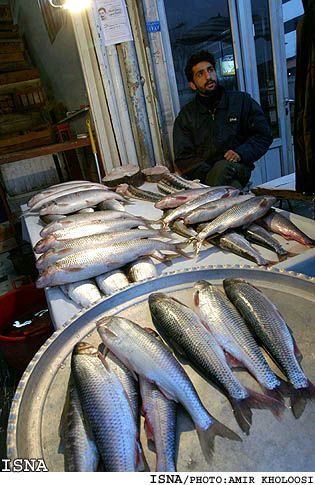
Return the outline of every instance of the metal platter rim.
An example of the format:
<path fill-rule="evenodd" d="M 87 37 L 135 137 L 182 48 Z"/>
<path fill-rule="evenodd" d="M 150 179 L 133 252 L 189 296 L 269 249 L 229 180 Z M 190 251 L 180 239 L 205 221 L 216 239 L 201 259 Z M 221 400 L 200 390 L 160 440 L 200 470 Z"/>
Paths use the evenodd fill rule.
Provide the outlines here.
<path fill-rule="evenodd" d="M 205 271 L 240 270 L 251 273 L 256 272 L 256 273 L 286 276 L 308 283 L 315 284 L 315 277 L 311 277 L 304 274 L 277 268 L 263 268 L 252 265 L 238 265 L 213 265 L 197 266 L 174 271 L 170 271 L 159 276 L 146 279 L 142 281 L 130 284 L 126 289 L 118 291 L 109 296 L 105 296 L 95 304 L 88 309 L 80 311 L 70 319 L 64 323 L 63 327 L 55 331 L 51 337 L 44 343 L 35 355 L 25 370 L 23 375 L 17 387 L 12 403 L 10 413 L 8 420 L 7 435 L 7 455 L 9 459 L 13 460 L 18 457 L 17 440 L 17 428 L 19 413 L 22 403 L 23 394 L 26 392 L 28 382 L 32 376 L 34 370 L 47 350 L 59 337 L 65 331 L 81 317 L 105 302 L 109 302 L 114 299 L 117 294 L 128 293 L 140 287 L 145 287 L 150 283 L 157 282 L 175 276 L 179 277 L 184 274 L 186 279 L 188 274 Z"/>

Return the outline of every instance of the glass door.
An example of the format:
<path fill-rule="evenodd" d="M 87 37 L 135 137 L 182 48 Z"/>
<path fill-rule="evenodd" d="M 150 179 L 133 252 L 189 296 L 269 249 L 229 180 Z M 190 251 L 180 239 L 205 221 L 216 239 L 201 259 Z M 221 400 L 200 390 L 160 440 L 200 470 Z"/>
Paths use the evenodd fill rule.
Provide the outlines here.
<path fill-rule="evenodd" d="M 216 60 L 216 68 L 218 77 L 221 83 L 226 89 L 233 90 L 238 89 L 238 82 L 236 68 L 236 63 L 233 46 L 231 22 L 230 21 L 229 0 L 212 1 L 208 0 L 201 2 L 198 0 L 182 0 L 178 1 L 170 0 L 164 0 L 166 14 L 176 78 L 178 92 L 181 107 L 191 100 L 194 95 L 193 89 L 191 89 L 185 76 L 184 69 L 188 59 L 193 53 L 202 50 L 206 50 L 212 53 Z"/>

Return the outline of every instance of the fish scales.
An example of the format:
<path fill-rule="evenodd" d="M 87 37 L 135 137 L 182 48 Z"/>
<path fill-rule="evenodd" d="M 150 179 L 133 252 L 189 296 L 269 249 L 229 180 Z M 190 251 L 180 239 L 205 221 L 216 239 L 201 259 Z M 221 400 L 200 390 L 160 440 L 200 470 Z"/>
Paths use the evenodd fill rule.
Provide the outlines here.
<path fill-rule="evenodd" d="M 161 253 L 162 250 L 170 251 L 184 255 L 184 253 L 174 245 L 157 240 L 151 239 L 140 239 L 138 240 L 126 241 L 80 251 L 65 257 L 50 265 L 39 277 L 36 282 L 37 288 L 48 286 L 55 286 L 94 277 L 120 267 L 142 256 L 151 256 L 162 261 L 170 257 Z"/>
<path fill-rule="evenodd" d="M 61 285 L 60 288 L 65 294 L 68 298 L 72 300 L 79 305 L 87 308 L 91 305 L 95 303 L 103 297 L 99 290 L 96 284 L 91 280 L 81 280 L 83 281 Z"/>
<path fill-rule="evenodd" d="M 64 408 L 62 416 L 62 432 L 66 471 L 71 472 L 93 472 L 97 469 L 100 457 L 90 426 L 84 414 L 73 376 L 70 375 Z"/>
<path fill-rule="evenodd" d="M 261 226 L 257 224 L 253 223 L 245 230 L 245 237 L 251 241 L 255 243 L 273 251 L 278 255 L 281 260 L 288 256 L 288 253 L 275 238 L 271 236 L 269 232 Z"/>
<path fill-rule="evenodd" d="M 193 286 L 198 293 L 198 313 L 208 326 L 216 339 L 224 349 L 227 352 L 244 365 L 265 389 L 271 392 L 273 391 L 277 394 L 281 384 L 279 379 L 270 368 L 245 322 L 234 306 L 221 290 L 210 283 L 205 281 L 199 281 Z"/>
<path fill-rule="evenodd" d="M 273 263 L 272 262 L 264 258 L 259 252 L 255 250 L 243 235 L 238 233 L 235 231 L 226 231 L 223 235 L 216 237 L 218 238 L 211 239 L 211 242 L 218 246 L 222 249 L 225 249 L 256 263 L 258 265 L 267 266 Z"/>
<path fill-rule="evenodd" d="M 102 292 L 106 295 L 110 295 L 116 291 L 127 287 L 130 283 L 125 273 L 122 270 L 118 269 L 100 275 L 95 277 L 97 285 Z"/>
<path fill-rule="evenodd" d="M 136 451 L 137 435 L 137 430 L 134 416 L 123 387 L 115 373 L 105 366 L 97 349 L 81 341 L 74 348 L 71 361 L 71 368 L 78 390 L 82 405 L 87 415 L 106 471 L 111 472 L 131 472 L 136 470 L 137 455 Z"/>
<path fill-rule="evenodd" d="M 137 324 L 125 318 L 112 316 L 105 316 L 97 321 L 97 329 L 105 345 L 121 360 L 130 368 L 139 375 L 155 383 L 165 396 L 181 403 L 190 415 L 195 424 L 203 452 L 207 461 L 213 452 L 213 442 L 216 434 L 234 440 L 241 440 L 236 434 L 217 421 L 203 406 L 193 385 L 185 371 L 165 345 Z"/>
<path fill-rule="evenodd" d="M 291 383 L 294 389 L 301 392 L 291 394 L 291 402 L 294 415 L 298 417 L 302 414 L 305 404 L 305 398 L 314 399 L 315 397 L 314 387 L 302 370 L 296 355 L 296 345 L 292 335 L 284 319 L 277 308 L 269 298 L 256 288 L 252 286 L 249 282 L 238 279 L 226 278 L 223 283 L 226 293 L 238 310 L 243 316 L 250 327 L 255 333 L 264 346 L 283 371 Z"/>
<path fill-rule="evenodd" d="M 217 233 L 221 233 L 229 229 L 245 225 L 249 225 L 250 223 L 264 215 L 276 201 L 276 198 L 271 196 L 257 196 L 235 205 L 222 214 L 217 217 L 203 228 L 203 230 L 199 232 L 194 242 L 196 249 L 196 253 L 198 253 L 204 240 L 212 236 Z"/>
<path fill-rule="evenodd" d="M 206 188 L 198 187 L 200 188 L 181 190 L 178 192 L 166 195 L 160 200 L 154 204 L 155 208 L 163 210 L 171 208 L 175 208 L 181 205 L 189 200 L 192 200 L 203 194 L 204 194 L 212 190 L 210 187 Z"/>

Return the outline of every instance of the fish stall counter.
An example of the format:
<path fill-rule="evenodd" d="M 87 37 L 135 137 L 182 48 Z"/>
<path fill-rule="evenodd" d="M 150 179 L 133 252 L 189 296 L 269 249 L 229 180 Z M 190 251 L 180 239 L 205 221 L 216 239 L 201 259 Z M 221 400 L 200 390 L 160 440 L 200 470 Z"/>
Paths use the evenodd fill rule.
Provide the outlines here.
<path fill-rule="evenodd" d="M 257 268 L 256 264 L 234 253 L 213 246 L 203 247 L 196 258 L 193 247 L 190 245 L 183 249 L 190 257 L 179 256 L 171 260 L 170 266 L 164 263 L 156 262 L 156 269 L 158 274 L 170 274 L 177 270 L 194 269 L 211 265 L 249 265 Z M 309 276 L 315 276 L 315 248 L 309 248 L 295 241 L 288 241 L 278 235 L 273 235 L 292 256 L 280 263 L 276 254 L 260 246 L 253 245 L 261 254 L 265 258 L 270 261 L 273 268 L 283 269 L 305 274 Z M 54 327 L 58 329 L 82 310 L 80 306 L 68 299 L 59 287 L 51 287 L 45 289 L 48 307 Z M 37 214 L 27 213 L 22 218 L 22 238 L 33 246 L 41 239 L 40 232 L 44 225 Z M 155 208 L 153 203 L 137 199 L 131 199 L 125 207 L 126 211 L 134 215 L 139 216 L 151 221 L 158 221 L 164 212 Z M 286 211 L 281 210 L 282 214 L 289 219 L 311 238 L 315 238 L 315 221 Z M 156 183 L 145 183 L 139 188 L 153 192 L 157 192 Z M 167 239 L 172 243 L 179 243 L 185 241 L 183 237 L 173 233 L 173 239 Z M 21 205 L 22 212 L 27 211 L 27 205 Z M 160 225 L 151 224 L 155 228 L 159 229 Z M 36 259 L 40 256 L 35 254 Z"/>

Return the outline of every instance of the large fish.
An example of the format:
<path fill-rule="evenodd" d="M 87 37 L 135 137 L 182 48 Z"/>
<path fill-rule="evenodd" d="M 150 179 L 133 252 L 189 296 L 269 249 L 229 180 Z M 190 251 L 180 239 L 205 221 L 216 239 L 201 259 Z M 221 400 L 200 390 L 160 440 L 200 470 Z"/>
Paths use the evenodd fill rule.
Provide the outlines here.
<path fill-rule="evenodd" d="M 125 218 L 107 221 L 93 221 L 85 224 L 81 224 L 57 231 L 48 235 L 37 242 L 34 247 L 35 253 L 39 254 L 44 252 L 51 248 L 58 248 L 62 249 L 64 246 L 59 243 L 63 243 L 66 241 L 74 241 L 69 243 L 68 247 L 77 246 L 82 243 L 86 247 L 90 241 L 92 246 L 92 240 L 99 242 L 103 239 L 109 241 L 114 241 L 123 240 L 125 236 L 121 233 L 126 233 L 128 229 L 135 228 L 139 226 L 151 227 L 146 222 L 136 217 L 131 217 L 129 218 Z M 151 230 L 154 231 L 154 236 L 158 234 L 157 230 Z M 80 243 L 74 240 L 80 240 Z M 128 239 L 128 235 L 126 235 L 126 239 Z M 89 239 L 84 239 L 82 238 L 91 238 Z"/>
<path fill-rule="evenodd" d="M 162 195 L 156 192 L 154 192 L 138 188 L 131 185 L 126 184 L 122 184 L 117 187 L 116 192 L 124 196 L 146 201 L 149 202 L 156 202 L 162 199 L 163 197 Z"/>
<path fill-rule="evenodd" d="M 291 252 L 286 251 L 276 239 L 270 235 L 270 233 L 263 227 L 253 222 L 249 227 L 245 229 L 244 233 L 246 238 L 254 243 L 271 250 L 275 252 L 278 256 L 279 260 L 281 261 L 287 258 L 288 256 L 293 255 Z"/>
<path fill-rule="evenodd" d="M 250 194 L 245 194 L 243 195 L 238 195 L 231 197 L 216 200 L 204 205 L 198 208 L 187 214 L 184 220 L 184 224 L 188 225 L 208 221 L 209 221 L 217 217 L 231 207 L 239 203 L 249 199 L 254 196 Z"/>
<path fill-rule="evenodd" d="M 77 191 L 73 193 L 67 195 L 61 196 L 56 197 L 52 202 L 48 203 L 47 207 L 43 207 L 40 211 L 40 215 L 51 214 L 67 214 L 78 211 L 78 210 L 96 205 L 104 200 L 111 199 L 115 199 L 121 201 L 126 200 L 121 196 L 113 191 L 96 189 L 92 190 Z"/>
<path fill-rule="evenodd" d="M 156 463 L 155 472 L 176 472 L 176 467 L 175 453 L 176 451 L 176 425 L 178 404 L 173 400 L 166 398 L 164 394 L 160 391 L 156 385 L 140 375 L 139 377 L 140 389 L 142 401 L 142 413 L 145 419 L 145 430 L 148 441 L 153 443 L 156 456 Z M 155 331 L 150 328 L 146 328 L 154 337 L 161 340 L 159 335 Z"/>
<path fill-rule="evenodd" d="M 277 410 L 280 406 L 276 400 L 245 388 L 234 375 L 227 363 L 223 350 L 195 312 L 174 298 L 164 293 L 152 293 L 149 297 L 149 305 L 153 322 L 160 333 L 171 345 L 191 362 L 192 366 L 196 368 L 218 385 L 230 401 L 236 419 L 241 429 L 248 435 L 252 419 L 251 408 L 269 408 Z"/>
<path fill-rule="evenodd" d="M 203 406 L 193 385 L 185 371 L 165 345 L 137 324 L 127 319 L 114 316 L 105 316 L 97 321 L 97 329 L 105 345 L 135 373 L 155 383 L 160 390 L 166 397 L 182 404 L 191 417 L 196 427 L 199 439 L 205 458 L 208 462 L 214 450 L 214 439 L 216 435 L 230 439 L 241 441 L 240 437 L 215 419 Z"/>
<path fill-rule="evenodd" d="M 102 211 L 95 211 L 91 213 L 78 213 L 66 216 L 64 215 L 60 220 L 52 222 L 48 224 L 40 231 L 40 235 L 42 238 L 53 232 L 78 225 L 78 224 L 82 224 L 95 221 L 100 221 L 113 220 L 121 218 L 135 217 L 133 215 L 124 211 L 110 210 L 104 210 Z"/>
<path fill-rule="evenodd" d="M 204 240 L 218 234 L 222 233 L 228 229 L 230 229 L 242 226 L 248 226 L 251 222 L 263 216 L 271 207 L 276 202 L 276 198 L 271 196 L 257 196 L 244 201 L 235 205 L 206 225 L 203 230 L 199 232 L 195 239 L 192 241 L 195 246 L 196 256 L 200 250 Z"/>
<path fill-rule="evenodd" d="M 78 391 L 82 405 L 86 413 L 106 471 L 111 472 L 128 472 L 137 471 L 140 455 L 138 441 L 138 433 L 134 415 L 125 391 L 117 376 L 110 368 L 98 350 L 90 344 L 80 341 L 74 348 L 71 360 L 71 368 Z"/>
<path fill-rule="evenodd" d="M 161 180 L 164 183 L 179 190 L 184 190 L 194 188 L 202 187 L 202 183 L 201 185 L 199 181 L 192 181 L 188 179 L 186 179 L 177 174 L 173 173 L 168 173 Z"/>
<path fill-rule="evenodd" d="M 152 238 L 162 236 L 159 231 L 152 229 L 132 229 L 130 230 L 110 232 L 81 237 L 74 239 L 57 240 L 52 234 L 48 236 L 41 241 L 41 251 L 44 251 L 37 260 L 36 263 L 36 268 L 41 271 L 53 263 L 64 257 L 74 253 L 80 251 L 124 241 L 142 239 L 150 237 Z M 35 253 L 40 250 L 39 246 L 36 246 Z"/>
<path fill-rule="evenodd" d="M 277 308 L 270 299 L 259 290 L 246 281 L 240 279 L 226 278 L 223 283 L 226 293 L 238 310 L 243 316 L 249 326 L 256 335 L 265 348 L 290 381 L 291 407 L 295 417 L 299 418 L 303 412 L 305 405 L 306 399 L 310 399 L 315 400 L 315 388 L 304 373 L 299 363 L 300 355 L 291 332 L 288 328 L 284 319 Z"/>
<path fill-rule="evenodd" d="M 165 196 L 160 200 L 154 204 L 155 208 L 163 210 L 177 207 L 181 205 L 190 200 L 193 200 L 202 195 L 214 189 L 210 187 L 200 187 L 198 188 L 183 190 L 181 190 L 175 193 L 169 194 Z"/>
<path fill-rule="evenodd" d="M 210 240 L 211 242 L 222 249 L 232 252 L 244 258 L 254 262 L 260 266 L 269 266 L 277 263 L 266 259 L 254 248 L 251 245 L 243 235 L 237 232 L 232 230 L 228 230 L 223 234 Z"/>
<path fill-rule="evenodd" d="M 84 187 L 94 186 L 95 187 L 105 187 L 105 191 L 109 189 L 104 185 L 87 181 L 82 182 L 74 182 L 70 184 L 60 184 L 56 186 L 52 186 L 34 195 L 27 203 L 28 207 L 33 207 L 37 203 L 41 201 L 47 197 L 52 195 L 57 197 L 57 194 L 69 189 L 71 192 L 74 187 L 75 190 L 80 189 Z"/>
<path fill-rule="evenodd" d="M 279 401 L 279 407 L 272 410 L 273 414 L 278 417 L 283 409 L 283 395 L 287 395 L 287 389 L 286 385 L 270 368 L 259 347 L 243 319 L 233 305 L 221 290 L 207 281 L 202 280 L 194 284 L 194 302 L 200 316 L 223 349 L 239 363 L 240 363 L 256 378 L 265 394 Z"/>
<path fill-rule="evenodd" d="M 284 238 L 288 240 L 294 240 L 300 243 L 309 247 L 315 247 L 315 241 L 309 237 L 302 231 L 291 221 L 280 213 L 274 210 L 267 214 L 256 222 L 264 226 L 266 229 L 281 235 Z"/>
<path fill-rule="evenodd" d="M 93 472 L 97 470 L 100 460 L 100 456 L 87 418 L 84 414 L 75 383 L 72 375 L 70 375 L 64 408 L 62 415 L 62 432 L 65 463 L 65 470 L 69 472 Z"/>
<path fill-rule="evenodd" d="M 177 219 L 184 219 L 187 214 L 196 208 L 211 201 L 219 199 L 234 196 L 239 194 L 239 190 L 234 188 L 215 188 L 217 189 L 207 191 L 205 194 L 203 194 L 192 200 L 190 200 L 172 210 L 163 218 L 160 221 L 165 228 L 171 223 Z"/>
<path fill-rule="evenodd" d="M 154 239 L 140 239 L 131 241 L 121 242 L 77 252 L 69 256 L 63 258 L 47 267 L 36 281 L 36 287 L 41 288 L 48 286 L 56 286 L 94 277 L 120 267 L 142 256 L 150 256 L 162 262 L 174 257 L 174 254 L 170 255 L 161 253 L 161 251 L 169 251 L 178 255 L 189 257 L 182 251 L 174 245 Z"/>

